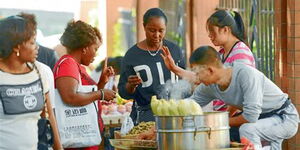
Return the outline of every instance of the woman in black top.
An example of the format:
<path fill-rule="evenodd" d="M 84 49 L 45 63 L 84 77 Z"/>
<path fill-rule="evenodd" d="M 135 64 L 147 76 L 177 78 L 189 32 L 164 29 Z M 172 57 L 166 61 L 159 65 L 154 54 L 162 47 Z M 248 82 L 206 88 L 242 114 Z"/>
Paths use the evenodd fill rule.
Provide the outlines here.
<path fill-rule="evenodd" d="M 164 39 L 166 31 L 167 20 L 166 16 L 162 10 L 158 8 L 152 8 L 147 11 L 144 15 L 143 20 L 143 24 L 145 32 L 146 38 L 142 41 L 136 44 L 128 50 L 124 57 L 122 62 L 121 73 L 120 79 L 118 87 L 120 95 L 124 98 L 129 99 L 134 99 L 135 101 L 131 115 L 132 119 L 137 123 L 144 121 L 154 121 L 154 117 L 150 107 L 150 100 L 153 95 L 160 97 L 165 97 L 167 93 L 163 91 L 166 91 L 163 86 L 169 79 L 174 84 L 178 79 L 178 77 L 167 69 L 160 54 L 163 47 L 167 47 L 169 49 L 174 60 L 177 65 L 183 68 L 185 67 L 185 65 L 181 51 L 179 47 L 173 43 L 169 41 Z"/>

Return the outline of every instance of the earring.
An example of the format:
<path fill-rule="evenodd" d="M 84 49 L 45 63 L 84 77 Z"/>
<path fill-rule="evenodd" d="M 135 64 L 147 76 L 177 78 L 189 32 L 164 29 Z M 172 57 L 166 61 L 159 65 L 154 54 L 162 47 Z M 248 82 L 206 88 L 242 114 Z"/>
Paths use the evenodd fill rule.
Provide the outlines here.
<path fill-rule="evenodd" d="M 19 53 L 19 51 L 17 51 L 16 56 L 17 56 L 21 55 Z"/>

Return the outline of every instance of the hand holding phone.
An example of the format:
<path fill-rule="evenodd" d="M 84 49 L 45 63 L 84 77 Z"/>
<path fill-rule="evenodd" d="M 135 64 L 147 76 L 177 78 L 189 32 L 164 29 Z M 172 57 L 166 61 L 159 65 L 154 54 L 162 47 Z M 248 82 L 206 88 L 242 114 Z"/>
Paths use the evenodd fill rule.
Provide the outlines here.
<path fill-rule="evenodd" d="M 127 84 L 128 83 L 130 87 L 137 87 L 140 83 L 141 85 L 142 81 L 141 78 L 137 75 L 130 75 L 128 78 Z"/>

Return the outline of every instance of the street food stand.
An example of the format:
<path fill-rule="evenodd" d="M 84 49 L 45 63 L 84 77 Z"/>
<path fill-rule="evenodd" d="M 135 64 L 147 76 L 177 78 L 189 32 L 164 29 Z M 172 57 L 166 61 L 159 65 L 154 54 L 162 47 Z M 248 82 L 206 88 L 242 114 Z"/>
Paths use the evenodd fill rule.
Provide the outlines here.
<path fill-rule="evenodd" d="M 194 112 L 192 111 L 188 112 L 184 115 L 170 115 L 165 108 L 162 112 L 168 114 L 166 115 L 156 111 L 154 107 L 159 107 L 161 106 L 151 104 L 152 109 L 155 115 L 155 122 L 151 123 L 147 122 L 148 123 L 142 122 L 133 128 L 130 132 L 125 135 L 121 135 L 119 132 L 115 132 L 115 139 L 110 139 L 111 145 L 118 149 L 129 149 L 133 150 L 138 149 L 148 149 L 171 150 L 193 150 L 197 149 L 202 150 L 241 150 L 244 145 L 237 143 L 230 143 L 229 132 L 229 119 L 228 112 L 207 112 L 203 113 L 200 107 L 195 108 L 195 103 L 191 102 L 190 107 L 185 106 L 186 110 L 189 108 L 194 108 L 198 109 L 199 114 L 188 114 Z M 169 102 L 163 101 L 161 105 L 168 107 L 171 112 L 174 107 L 166 106 Z M 180 101 L 185 105 L 189 105 L 188 103 L 184 104 L 184 103 L 189 101 Z M 137 132 L 132 130 L 142 130 L 141 132 Z M 118 123 L 122 123 L 121 119 Z"/>

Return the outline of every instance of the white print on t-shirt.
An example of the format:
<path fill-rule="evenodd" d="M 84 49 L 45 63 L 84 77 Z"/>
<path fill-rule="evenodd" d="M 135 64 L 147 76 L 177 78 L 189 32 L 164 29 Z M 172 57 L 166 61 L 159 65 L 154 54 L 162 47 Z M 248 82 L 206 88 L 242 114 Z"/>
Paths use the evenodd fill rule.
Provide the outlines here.
<path fill-rule="evenodd" d="M 143 81 L 142 86 L 143 87 L 147 87 L 151 86 L 153 82 L 153 78 L 151 72 L 150 67 L 146 65 L 137 65 L 139 66 L 135 66 L 134 69 L 138 77 L 139 76 L 141 79 L 139 71 L 145 70 L 147 76 L 147 80 L 145 81 Z"/>
<path fill-rule="evenodd" d="M 138 77 L 139 76 L 141 79 L 139 72 L 144 71 L 146 72 L 147 80 L 142 82 L 142 86 L 143 88 L 151 86 L 153 82 L 153 78 L 151 70 L 149 66 L 145 65 L 138 65 L 133 68 L 135 71 Z M 157 62 L 156 64 L 159 76 L 159 80 L 161 85 L 165 84 L 164 74 L 163 71 L 162 67 L 161 62 Z M 171 79 L 172 83 L 175 83 L 176 78 L 174 73 L 172 71 L 171 74 Z"/>
<path fill-rule="evenodd" d="M 160 82 L 160 84 L 165 84 L 163 71 L 162 68 L 161 64 L 162 63 L 158 62 L 156 64 L 158 70 Z"/>
<path fill-rule="evenodd" d="M 37 100 L 35 96 L 33 95 L 28 95 L 24 96 L 24 100 L 23 98 L 24 105 L 26 109 L 30 110 L 35 108 L 37 104 Z"/>
<path fill-rule="evenodd" d="M 14 85 L 0 85 L 1 100 L 2 102 L 3 108 L 6 114 L 20 114 L 33 112 L 41 110 L 44 104 L 44 100 L 42 91 L 41 80 L 37 80 L 33 82 L 28 84 Z"/>
<path fill-rule="evenodd" d="M 38 84 L 34 85 L 33 85 L 29 87 L 21 88 L 10 88 L 6 90 L 7 97 L 8 96 L 21 96 L 30 95 L 41 91 L 42 89 L 40 85 Z"/>

